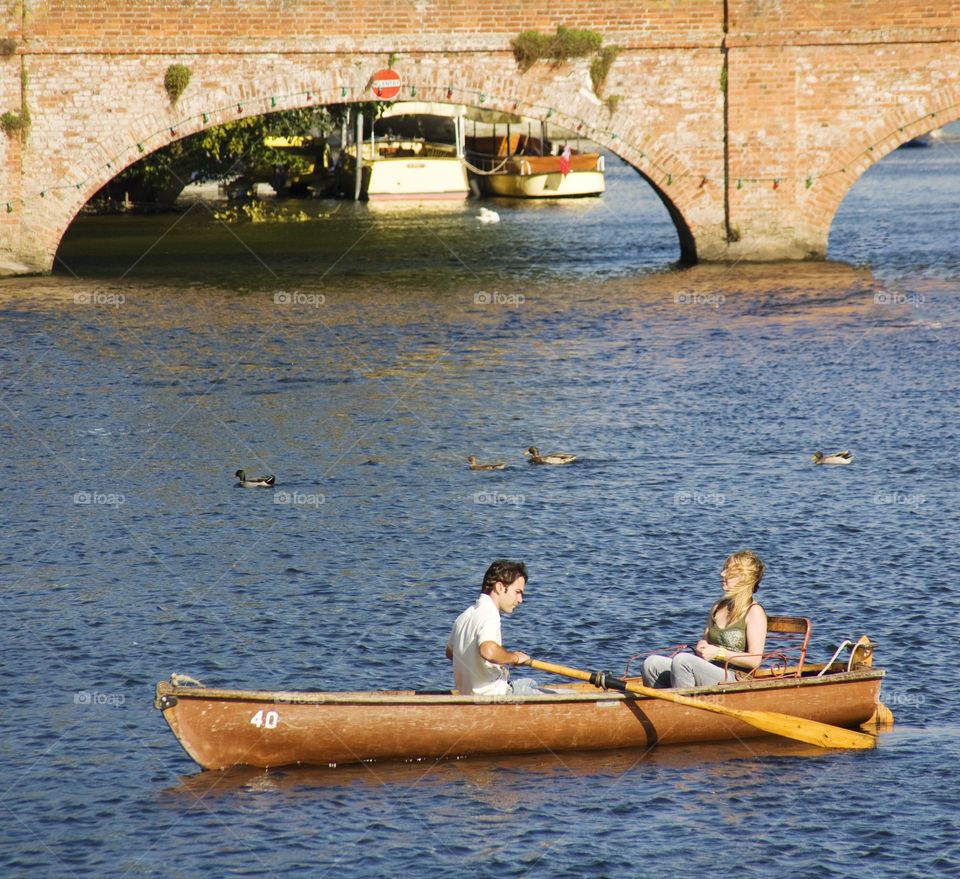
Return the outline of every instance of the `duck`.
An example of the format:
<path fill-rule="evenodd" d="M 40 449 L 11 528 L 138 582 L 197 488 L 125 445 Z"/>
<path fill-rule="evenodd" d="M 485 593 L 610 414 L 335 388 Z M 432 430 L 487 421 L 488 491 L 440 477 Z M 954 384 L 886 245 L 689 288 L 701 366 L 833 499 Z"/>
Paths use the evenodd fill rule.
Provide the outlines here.
<path fill-rule="evenodd" d="M 478 471 L 488 471 L 505 469 L 506 465 L 505 463 L 478 463 L 476 456 L 472 455 L 468 457 L 469 470 Z"/>
<path fill-rule="evenodd" d="M 818 450 L 813 453 L 812 460 L 815 464 L 844 465 L 849 464 L 853 462 L 854 456 L 849 450 L 844 450 L 825 456 Z"/>
<path fill-rule="evenodd" d="M 497 212 L 481 206 L 480 212 L 477 218 L 481 223 L 496 223 L 500 222 L 500 216 Z"/>
<path fill-rule="evenodd" d="M 239 481 L 238 486 L 246 488 L 263 487 L 273 487 L 275 483 L 275 475 L 270 475 L 247 478 L 244 470 L 238 469 L 235 474 Z"/>
<path fill-rule="evenodd" d="M 577 460 L 577 456 L 572 454 L 564 453 L 553 453 L 545 455 L 541 455 L 537 447 L 531 446 L 526 450 L 525 455 L 530 455 L 532 464 L 559 465 L 564 465 L 569 464 Z"/>

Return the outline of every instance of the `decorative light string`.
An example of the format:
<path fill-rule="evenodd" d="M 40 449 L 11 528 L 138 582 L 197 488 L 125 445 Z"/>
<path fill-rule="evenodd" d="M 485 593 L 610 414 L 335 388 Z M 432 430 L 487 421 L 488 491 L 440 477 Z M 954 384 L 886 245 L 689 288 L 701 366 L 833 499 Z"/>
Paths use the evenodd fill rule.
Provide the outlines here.
<path fill-rule="evenodd" d="M 113 170 L 134 149 L 140 154 L 146 154 L 148 144 L 161 137 L 164 141 L 151 148 L 150 153 L 181 136 L 181 132 L 198 121 L 202 124 L 194 133 L 201 131 L 213 117 L 221 116 L 225 125 L 231 120 L 228 116 L 245 114 L 242 101 L 231 101 L 228 105 L 186 116 L 147 135 L 101 164 L 84 178 L 74 183 L 58 183 L 43 187 L 37 194 L 44 199 L 48 193 L 64 190 L 81 190 L 92 181 L 100 179 L 99 170 Z M 903 123 L 850 158 L 844 165 L 818 174 L 780 175 L 769 177 L 737 177 L 735 186 L 739 191 L 745 184 L 769 186 L 778 191 L 785 183 L 802 181 L 807 191 L 824 179 L 846 173 L 849 167 L 874 152 L 875 148 L 904 132 L 908 128 L 960 107 L 959 102 Z M 638 168 L 650 179 L 668 187 L 677 182 L 697 180 L 697 189 L 724 182 L 692 170 L 679 170 L 680 159 L 670 168 L 655 160 L 638 144 L 622 139 L 614 130 L 599 128 L 591 130 L 591 139 L 606 138 L 638 154 L 641 164 Z M 503 98 L 499 103 L 516 111 L 523 107 L 523 115 L 551 119 L 556 115 L 567 123 L 564 127 L 579 133 L 588 125 L 584 119 L 559 113 L 554 107 L 516 98 Z M 450 102 L 457 94 L 459 103 L 475 103 L 480 107 L 491 101 L 488 92 L 451 85 L 441 86 L 420 86 L 412 84 L 407 87 L 411 98 L 423 93 L 436 92 Z M 259 99 L 267 106 L 266 113 L 276 110 L 279 104 L 293 102 L 292 110 L 303 106 L 299 101 L 305 98 L 307 104 L 313 103 L 316 89 L 308 89 Z M 27 205 L 28 197 L 22 196 L 6 200 L 0 197 L 0 204 L 4 204 L 8 214 L 15 210 L 15 205 Z M 347 98 L 354 87 L 338 86 L 341 98 Z M 360 96 L 365 91 L 363 87 L 355 90 Z"/>

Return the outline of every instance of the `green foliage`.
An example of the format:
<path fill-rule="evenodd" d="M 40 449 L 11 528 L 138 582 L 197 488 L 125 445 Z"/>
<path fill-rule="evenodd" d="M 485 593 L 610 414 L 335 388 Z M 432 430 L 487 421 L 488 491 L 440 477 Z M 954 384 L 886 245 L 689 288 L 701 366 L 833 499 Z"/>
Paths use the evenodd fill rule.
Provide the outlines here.
<path fill-rule="evenodd" d="M 393 68 L 394 65 L 397 59 L 396 53 L 392 52 L 388 55 L 387 68 Z"/>
<path fill-rule="evenodd" d="M 621 50 L 616 46 L 608 46 L 599 49 L 596 56 L 591 63 L 590 70 L 590 74 L 594 92 L 599 97 L 601 97 L 604 85 L 612 65 Z"/>
<path fill-rule="evenodd" d="M 723 93 L 727 93 L 728 79 L 728 68 L 725 63 L 721 70 L 720 77 L 720 88 Z"/>
<path fill-rule="evenodd" d="M 560 25 L 557 30 L 551 49 L 551 57 L 556 63 L 560 63 L 571 58 L 585 57 L 600 50 L 602 43 L 602 36 L 598 33 L 593 31 L 580 29 L 570 29 Z"/>
<path fill-rule="evenodd" d="M 170 100 L 171 105 L 174 105 L 186 89 L 189 83 L 192 73 L 189 67 L 181 64 L 172 64 L 167 69 L 164 79 L 164 86 Z"/>
<path fill-rule="evenodd" d="M 615 114 L 619 106 L 621 99 L 621 95 L 610 95 L 603 101 L 608 111 L 611 115 Z"/>
<path fill-rule="evenodd" d="M 356 111 L 362 114 L 367 119 L 379 119 L 386 108 L 390 107 L 393 102 L 389 101 L 369 101 L 365 102 L 330 104 L 325 107 L 329 120 L 330 130 L 337 129 L 344 120 L 349 118 L 351 111 Z"/>
<path fill-rule="evenodd" d="M 547 56 L 550 42 L 552 37 L 533 30 L 523 32 L 512 40 L 510 44 L 516 61 L 521 71 L 526 72 L 538 61 Z"/>
<path fill-rule="evenodd" d="M 302 210 L 290 210 L 281 206 L 270 206 L 260 201 L 252 200 L 239 206 L 232 206 L 213 212 L 214 218 L 222 222 L 231 223 L 239 223 L 248 221 L 254 224 L 269 223 L 298 223 L 307 222 L 315 219 Z"/>
<path fill-rule="evenodd" d="M 210 128 L 179 140 L 145 157 L 120 173 L 108 186 L 105 195 L 120 201 L 127 190 L 136 193 L 134 200 L 145 201 L 159 198 L 164 202 L 172 201 L 187 182 L 231 179 L 251 170 L 284 166 L 294 172 L 305 170 L 309 162 L 292 155 L 279 153 L 263 143 L 266 136 L 322 135 L 331 131 L 330 117 L 321 109 L 310 108 L 278 112 L 262 116 L 250 117 Z"/>
<path fill-rule="evenodd" d="M 602 43 L 602 36 L 598 33 L 590 30 L 574 29 L 559 25 L 554 35 L 543 34 L 536 31 L 525 31 L 511 41 L 511 46 L 514 56 L 521 71 L 526 73 L 538 60 L 549 60 L 553 65 L 558 65 L 572 58 L 585 57 L 600 50 Z"/>
<path fill-rule="evenodd" d="M 21 109 L 19 113 L 11 111 L 6 112 L 0 115 L 0 129 L 9 136 L 17 132 L 24 132 L 30 127 L 31 119 L 27 98 L 27 91 L 29 80 L 27 69 L 23 67 L 20 72 L 21 88 Z"/>
<path fill-rule="evenodd" d="M 8 111 L 3 113 L 0 117 L 0 128 L 8 135 L 21 131 L 29 126 L 29 117 L 22 114 Z"/>

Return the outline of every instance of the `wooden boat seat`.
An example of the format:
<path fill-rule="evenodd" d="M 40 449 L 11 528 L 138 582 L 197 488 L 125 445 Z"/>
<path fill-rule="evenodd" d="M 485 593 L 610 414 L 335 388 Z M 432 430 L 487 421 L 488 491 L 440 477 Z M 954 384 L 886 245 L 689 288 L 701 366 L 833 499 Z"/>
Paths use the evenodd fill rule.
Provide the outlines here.
<path fill-rule="evenodd" d="M 789 616 L 768 616 L 766 650 L 758 667 L 742 676 L 747 679 L 776 677 L 801 677 L 811 634 L 812 624 L 810 618 Z"/>

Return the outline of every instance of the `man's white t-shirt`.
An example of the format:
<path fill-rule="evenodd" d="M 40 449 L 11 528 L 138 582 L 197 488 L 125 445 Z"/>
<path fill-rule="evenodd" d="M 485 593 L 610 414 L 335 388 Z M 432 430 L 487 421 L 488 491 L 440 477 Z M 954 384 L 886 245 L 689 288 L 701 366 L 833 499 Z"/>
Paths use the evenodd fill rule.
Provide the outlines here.
<path fill-rule="evenodd" d="M 448 643 L 452 654 L 455 685 L 460 694 L 493 695 L 509 693 L 508 672 L 507 668 L 485 661 L 480 654 L 479 646 L 489 640 L 501 645 L 501 623 L 499 610 L 491 597 L 482 593 L 473 606 L 466 609 L 454 623 Z"/>

